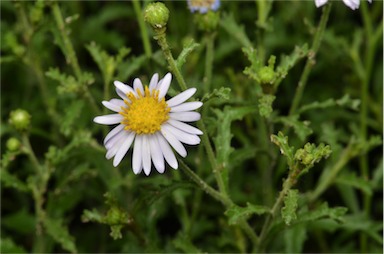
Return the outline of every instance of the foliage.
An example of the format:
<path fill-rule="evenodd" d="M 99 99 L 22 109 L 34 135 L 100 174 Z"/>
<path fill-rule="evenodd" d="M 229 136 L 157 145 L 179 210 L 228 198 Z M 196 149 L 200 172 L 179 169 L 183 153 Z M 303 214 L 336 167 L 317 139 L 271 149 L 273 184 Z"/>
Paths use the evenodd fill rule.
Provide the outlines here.
<path fill-rule="evenodd" d="M 189 13 L 187 1 L 165 1 L 159 10 L 155 8 L 146 13 L 147 1 L 37 1 L 1 1 L 1 130 L 1 253 L 132 253 L 184 252 L 189 253 L 284 252 L 373 253 L 382 252 L 383 174 L 382 141 L 383 113 L 382 2 L 361 1 L 359 10 L 352 11 L 338 1 L 316 9 L 314 2 L 257 1 L 249 2 L 222 1 L 219 10 L 205 13 Z M 116 169 L 106 157 L 102 139 L 110 129 L 93 124 L 92 118 L 108 112 L 102 108 L 101 101 L 109 101 L 115 92 L 114 80 L 130 84 L 137 77 L 147 84 L 155 72 L 162 76 L 170 71 L 174 76 L 169 92 L 172 96 L 187 88 L 194 87 L 198 89 L 193 99 L 204 103 L 197 127 L 204 132 L 199 145 L 188 147 L 188 157 L 179 159 L 179 170 L 166 169 L 164 174 L 134 175 L 131 169 L 131 150 Z"/>

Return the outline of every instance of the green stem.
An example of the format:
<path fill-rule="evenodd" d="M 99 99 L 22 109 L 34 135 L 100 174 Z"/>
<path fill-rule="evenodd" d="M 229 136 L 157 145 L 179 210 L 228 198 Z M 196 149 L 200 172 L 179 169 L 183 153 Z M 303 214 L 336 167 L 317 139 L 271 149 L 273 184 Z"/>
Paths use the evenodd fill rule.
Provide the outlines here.
<path fill-rule="evenodd" d="M 214 189 L 210 186 L 202 179 L 196 174 L 181 160 L 179 160 L 181 167 L 188 176 L 204 191 L 209 195 L 220 202 L 224 205 L 228 207 L 229 207 L 234 204 L 233 203 L 230 199 Z"/>
<path fill-rule="evenodd" d="M 59 6 L 56 1 L 51 4 L 52 11 L 55 21 L 58 28 L 63 41 L 64 51 L 63 53 L 66 57 L 67 61 L 71 66 L 79 83 L 82 79 L 82 72 L 80 67 L 78 61 L 73 45 L 66 31 L 65 27 L 65 23 Z M 95 113 L 100 114 L 100 110 L 92 96 L 86 84 L 82 84 L 83 96 L 87 99 Z"/>
<path fill-rule="evenodd" d="M 173 57 L 166 39 L 165 28 L 164 29 L 156 30 L 155 29 L 156 35 L 154 38 L 158 43 L 161 48 L 166 59 L 169 65 L 170 70 L 172 71 L 176 78 L 182 91 L 187 90 L 187 86 L 185 81 L 179 70 Z"/>
<path fill-rule="evenodd" d="M 307 61 L 300 79 L 293 99 L 289 113 L 289 115 L 293 115 L 297 109 L 299 105 L 302 98 L 303 94 L 308 78 L 309 74 L 311 70 L 314 65 L 314 59 L 316 55 L 320 45 L 326 26 L 330 12 L 332 4 L 328 3 L 323 9 L 323 11 L 314 39 Z"/>
<path fill-rule="evenodd" d="M 140 28 L 141 36 L 142 40 L 146 57 L 149 58 L 152 56 L 152 50 L 148 36 L 147 29 L 146 25 L 143 18 L 143 14 L 138 0 L 133 0 L 132 2 L 137 19 Z"/>
<path fill-rule="evenodd" d="M 204 84 L 205 82 L 204 88 L 204 92 L 207 93 L 210 91 L 211 84 L 212 80 L 212 69 L 214 57 L 214 43 L 215 33 L 211 33 L 206 35 L 206 54 L 205 69 L 205 73 Z"/>

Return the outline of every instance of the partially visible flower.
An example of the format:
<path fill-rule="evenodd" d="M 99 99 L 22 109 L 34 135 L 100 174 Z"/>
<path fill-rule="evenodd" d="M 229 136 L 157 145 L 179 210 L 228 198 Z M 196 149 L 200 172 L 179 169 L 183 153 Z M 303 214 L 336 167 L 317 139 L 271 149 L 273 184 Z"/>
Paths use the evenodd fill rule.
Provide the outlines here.
<path fill-rule="evenodd" d="M 202 106 L 202 102 L 185 102 L 196 92 L 196 88 L 191 88 L 166 101 L 165 96 L 169 88 L 173 76 L 168 72 L 160 82 L 158 74 L 153 75 L 148 86 L 143 87 L 142 82 L 137 77 L 133 83 L 133 88 L 119 81 L 115 81 L 116 91 L 121 98 L 102 102 L 104 106 L 118 113 L 95 117 L 93 121 L 100 124 L 111 125 L 118 124 L 115 128 L 111 130 L 104 140 L 104 144 L 107 150 L 106 159 L 114 157 L 113 164 L 116 167 L 121 161 L 133 143 L 132 169 L 135 174 L 139 173 L 144 169 L 144 174 L 149 175 L 151 171 L 151 160 L 159 173 L 163 173 L 165 169 L 164 159 L 174 169 L 178 169 L 178 163 L 171 147 L 184 158 L 188 154 L 182 143 L 190 145 L 196 145 L 200 143 L 200 138 L 197 136 L 203 134 L 200 130 L 184 122 L 193 122 L 200 119 L 200 113 L 192 111 Z"/>
<path fill-rule="evenodd" d="M 210 10 L 215 11 L 220 7 L 220 0 L 187 0 L 188 4 L 188 6 L 191 12 L 199 11 L 202 14 L 206 13 Z"/>
<path fill-rule="evenodd" d="M 358 9 L 360 4 L 360 0 L 343 0 L 344 4 L 346 5 L 353 10 L 354 10 Z M 319 7 L 327 3 L 329 1 L 327 0 L 315 0 L 315 3 L 316 7 Z M 371 0 L 366 0 L 370 3 L 373 1 Z"/>

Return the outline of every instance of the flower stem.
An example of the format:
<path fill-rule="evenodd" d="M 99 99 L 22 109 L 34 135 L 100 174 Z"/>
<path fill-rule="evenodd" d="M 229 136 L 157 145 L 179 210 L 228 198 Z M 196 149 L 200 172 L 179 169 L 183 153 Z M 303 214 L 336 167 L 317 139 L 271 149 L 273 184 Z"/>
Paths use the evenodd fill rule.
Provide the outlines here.
<path fill-rule="evenodd" d="M 143 44 L 146 57 L 149 58 L 152 56 L 152 50 L 148 36 L 146 25 L 143 18 L 143 14 L 138 0 L 133 0 L 132 2 L 136 16 L 137 16 L 137 20 L 140 28 L 141 36 Z"/>
<path fill-rule="evenodd" d="M 210 91 L 212 79 L 212 69 L 214 57 L 214 39 L 216 34 L 214 33 L 209 33 L 211 34 L 206 34 L 206 54 L 205 69 L 205 73 L 204 84 L 205 82 L 204 88 L 204 92 L 207 93 Z"/>
<path fill-rule="evenodd" d="M 180 71 L 177 67 L 176 62 L 172 55 L 172 53 L 169 47 L 166 36 L 165 35 L 165 30 L 163 29 L 161 30 L 155 30 L 156 34 L 157 35 L 153 38 L 158 41 L 157 42 L 161 48 L 161 50 L 162 50 L 166 60 L 167 60 L 169 67 L 170 70 L 172 71 L 176 78 L 182 91 L 187 90 L 187 85 Z"/>
<path fill-rule="evenodd" d="M 80 67 L 78 61 L 73 45 L 66 31 L 65 26 L 64 20 L 59 6 L 56 1 L 51 4 L 52 11 L 55 21 L 58 28 L 63 41 L 63 45 L 64 47 L 63 52 L 66 57 L 67 61 L 71 66 L 76 77 L 79 82 L 82 80 L 82 72 Z M 100 110 L 97 105 L 89 90 L 84 83 L 82 87 L 83 92 L 83 96 L 87 99 L 95 113 L 100 114 Z"/>
<path fill-rule="evenodd" d="M 323 9 L 322 15 L 318 26 L 308 58 L 302 74 L 297 87 L 289 113 L 289 115 L 293 115 L 296 111 L 299 105 L 302 98 L 303 94 L 308 78 L 309 74 L 311 70 L 314 65 L 314 59 L 319 48 L 326 26 L 330 12 L 332 4 L 328 3 Z"/>

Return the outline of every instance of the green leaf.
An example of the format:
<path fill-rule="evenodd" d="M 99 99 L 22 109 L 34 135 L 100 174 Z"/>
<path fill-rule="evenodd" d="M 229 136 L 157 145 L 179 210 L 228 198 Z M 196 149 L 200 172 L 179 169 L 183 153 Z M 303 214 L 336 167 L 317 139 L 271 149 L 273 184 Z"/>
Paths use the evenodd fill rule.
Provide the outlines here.
<path fill-rule="evenodd" d="M 142 55 L 138 57 L 132 57 L 127 61 L 123 62 L 117 67 L 118 73 L 117 75 L 118 79 L 124 81 L 124 80 L 128 80 L 128 78 L 132 76 L 134 72 L 141 68 L 147 61 L 148 60 L 146 56 L 144 55 Z"/>
<path fill-rule="evenodd" d="M 280 149 L 281 154 L 282 154 L 287 158 L 287 162 L 290 169 L 293 169 L 294 165 L 294 153 L 293 155 L 294 148 L 289 146 L 288 141 L 288 137 L 286 136 L 281 132 L 279 132 L 278 135 L 271 135 L 271 142 L 272 142 L 277 145 Z"/>
<path fill-rule="evenodd" d="M 260 58 L 257 53 L 257 50 L 252 47 L 245 47 L 241 49 L 251 63 L 251 66 L 245 68 L 244 70 L 244 74 L 248 75 L 251 78 L 255 80 L 259 83 L 260 83 L 260 79 L 258 73 L 259 69 L 262 68 L 263 63 L 260 60 Z"/>
<path fill-rule="evenodd" d="M 360 101 L 359 99 L 351 99 L 349 95 L 347 94 L 341 98 L 337 100 L 333 99 L 332 98 L 322 102 L 315 101 L 315 102 L 302 106 L 299 110 L 299 114 L 300 114 L 306 111 L 317 109 L 323 109 L 331 107 L 336 107 L 336 106 L 348 108 L 353 110 L 357 110 L 359 109 Z"/>
<path fill-rule="evenodd" d="M 300 223 L 318 220 L 320 219 L 329 218 L 338 222 L 344 222 L 344 218 L 343 217 L 346 213 L 348 209 L 345 207 L 337 207 L 329 208 L 327 202 L 323 202 L 319 207 L 315 208 L 315 210 L 311 211 L 307 211 L 303 213 L 300 213 L 296 222 L 296 223 Z"/>
<path fill-rule="evenodd" d="M 252 47 L 252 43 L 249 39 L 244 30 L 244 26 L 238 25 L 235 20 L 232 13 L 228 14 L 224 14 L 220 22 L 220 26 L 229 33 L 229 35 L 239 41 L 242 46 L 245 47 Z"/>
<path fill-rule="evenodd" d="M 60 131 L 66 136 L 68 136 L 72 134 L 72 133 L 76 128 L 75 129 L 76 120 L 78 119 L 82 112 L 82 110 L 84 106 L 84 101 L 78 100 L 74 100 L 76 101 L 73 101 L 71 105 L 70 105 L 66 108 L 65 115 L 62 120 L 60 127 Z"/>
<path fill-rule="evenodd" d="M 34 232 L 35 230 L 35 225 L 36 221 L 34 215 L 29 213 L 28 213 L 26 208 L 23 208 L 18 211 L 11 214 L 5 215 L 3 215 L 1 223 L 3 228 L 6 229 L 11 230 L 18 233 L 25 234 L 30 234 Z"/>
<path fill-rule="evenodd" d="M 258 109 L 252 106 L 233 108 L 226 106 L 222 112 L 216 109 L 212 111 L 217 115 L 217 120 L 220 124 L 218 125 L 217 134 L 214 140 L 216 151 L 217 158 L 217 162 L 220 168 L 227 168 L 228 164 L 229 157 L 233 150 L 234 150 L 231 146 L 231 140 L 233 136 L 231 132 L 231 124 L 233 121 L 242 119 L 246 115 L 254 112 Z M 228 179 L 228 170 L 222 170 L 221 173 L 223 177 L 224 182 L 227 187 Z"/>
<path fill-rule="evenodd" d="M 383 174 L 383 158 L 381 158 L 381 159 L 374 171 L 373 174 L 371 182 L 371 185 L 373 189 L 377 189 L 382 188 Z"/>
<path fill-rule="evenodd" d="M 215 100 L 215 102 L 224 102 L 228 100 L 229 100 L 230 96 L 231 89 L 227 87 L 222 87 L 218 89 L 215 89 L 210 93 L 205 94 L 201 100 L 204 103 Z"/>
<path fill-rule="evenodd" d="M 179 69 L 183 66 L 186 61 L 186 59 L 190 53 L 192 53 L 196 48 L 200 46 L 200 44 L 196 43 L 195 43 L 193 39 L 189 39 L 183 46 L 183 49 L 179 56 L 178 57 L 176 61 L 176 64 Z"/>
<path fill-rule="evenodd" d="M 273 118 L 274 122 L 280 122 L 288 126 L 293 128 L 296 134 L 297 134 L 301 141 L 303 141 L 307 138 L 306 137 L 313 133 L 312 129 L 309 127 L 310 123 L 309 121 L 302 121 L 298 120 L 299 116 L 297 115 L 294 115 L 290 116 L 278 117 L 274 119 Z"/>
<path fill-rule="evenodd" d="M 93 211 L 87 210 L 85 210 L 83 211 L 83 215 L 81 217 L 82 222 L 86 223 L 89 222 L 97 222 L 101 223 L 103 220 L 103 215 L 99 213 L 96 209 L 91 210 Z"/>
<path fill-rule="evenodd" d="M 205 253 L 199 249 L 195 246 L 193 244 L 187 234 L 179 233 L 177 237 L 172 241 L 173 244 L 176 248 L 181 250 L 186 253 Z"/>
<path fill-rule="evenodd" d="M 121 231 L 123 227 L 123 225 L 113 225 L 109 228 L 111 229 L 110 235 L 114 240 L 121 239 L 122 237 Z"/>
<path fill-rule="evenodd" d="M 67 227 L 63 225 L 61 219 L 52 219 L 47 217 L 42 221 L 44 221 L 44 225 L 47 232 L 55 241 L 61 244 L 62 248 L 70 252 L 75 253 L 77 252 L 74 239 L 69 233 Z"/>
<path fill-rule="evenodd" d="M 228 209 L 225 213 L 226 216 L 229 217 L 229 222 L 228 220 L 229 225 L 234 225 L 238 224 L 240 220 L 247 220 L 252 214 L 261 215 L 266 213 L 270 213 L 270 208 L 265 206 L 258 205 L 254 205 L 248 202 L 246 207 L 240 207 L 236 205 Z"/>
<path fill-rule="evenodd" d="M 25 249 L 23 247 L 16 245 L 12 239 L 10 238 L 1 238 L 0 241 L 0 252 L 3 253 L 27 253 Z"/>
<path fill-rule="evenodd" d="M 297 224 L 299 225 L 295 225 L 288 228 L 284 231 L 285 252 L 286 253 L 302 253 L 305 241 L 307 238 L 307 226 L 304 224 Z"/>
<path fill-rule="evenodd" d="M 0 170 L 0 177 L 1 181 L 4 185 L 6 187 L 14 188 L 20 191 L 26 192 L 29 191 L 28 187 L 25 183 L 20 180 L 15 176 L 10 173 L 3 167 Z M 3 158 L 4 160 L 4 157 Z"/>
<path fill-rule="evenodd" d="M 351 186 L 355 188 L 359 189 L 365 193 L 366 194 L 370 196 L 372 195 L 372 188 L 369 182 L 369 181 L 357 176 L 354 172 L 345 172 L 339 175 L 338 175 L 335 181 L 338 184 Z"/>
<path fill-rule="evenodd" d="M 276 96 L 267 94 L 262 94 L 258 101 L 259 103 L 258 108 L 259 106 L 259 114 L 264 117 L 269 118 L 271 114 L 273 111 L 272 105 L 274 101 L 276 98 Z"/>
<path fill-rule="evenodd" d="M 284 206 L 281 210 L 282 217 L 286 225 L 290 225 L 292 221 L 294 221 L 297 219 L 296 212 L 298 205 L 298 190 L 296 190 L 292 189 L 288 191 L 284 198 Z"/>
<path fill-rule="evenodd" d="M 276 72 L 278 77 L 275 83 L 276 88 L 280 83 L 286 76 L 291 68 L 293 68 L 297 63 L 300 59 L 304 58 L 308 55 L 309 51 L 308 46 L 309 45 L 305 44 L 301 46 L 295 46 L 295 48 L 293 52 L 288 56 L 283 55 L 280 62 L 279 66 L 276 68 Z"/>
<path fill-rule="evenodd" d="M 57 89 L 59 94 L 70 93 L 78 93 L 80 90 L 81 86 L 74 76 L 62 74 L 57 68 L 51 68 L 45 73 L 47 77 L 48 77 L 59 82 L 60 85 L 59 85 Z"/>

